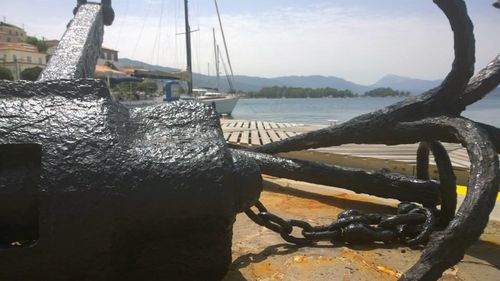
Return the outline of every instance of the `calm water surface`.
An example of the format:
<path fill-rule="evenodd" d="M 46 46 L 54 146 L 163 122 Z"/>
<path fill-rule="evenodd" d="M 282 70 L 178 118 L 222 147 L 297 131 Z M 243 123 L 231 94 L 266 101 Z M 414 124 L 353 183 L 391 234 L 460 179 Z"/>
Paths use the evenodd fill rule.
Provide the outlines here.
<path fill-rule="evenodd" d="M 405 98 L 389 97 L 387 98 L 323 98 L 301 99 L 241 99 L 237 105 L 233 112 L 233 118 L 235 119 L 298 123 L 311 124 L 329 124 L 328 120 L 336 119 L 340 122 L 344 122 L 356 116 L 382 108 L 402 100 Z M 500 127 L 500 95 L 489 96 L 467 108 L 463 115 L 474 120 Z"/>

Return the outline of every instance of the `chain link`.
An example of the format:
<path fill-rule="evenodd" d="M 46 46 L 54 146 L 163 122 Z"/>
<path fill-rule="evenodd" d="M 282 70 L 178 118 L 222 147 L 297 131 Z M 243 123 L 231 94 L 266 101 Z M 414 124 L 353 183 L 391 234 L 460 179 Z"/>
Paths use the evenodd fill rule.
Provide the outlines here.
<path fill-rule="evenodd" d="M 337 220 L 328 225 L 316 226 L 312 226 L 307 222 L 299 220 L 286 220 L 268 211 L 266 207 L 259 201 L 253 206 L 257 211 L 256 213 L 251 207 L 244 212 L 252 221 L 277 233 L 286 241 L 293 244 L 302 245 L 310 245 L 322 241 L 328 241 L 334 244 L 342 243 L 357 244 L 380 242 L 387 243 L 400 241 L 408 245 L 418 245 L 426 242 L 434 228 L 435 220 L 434 213 L 431 209 L 406 202 L 401 203 L 398 207 L 398 211 L 396 215 L 386 215 L 370 213 L 368 214 L 363 214 L 356 210 L 347 210 L 342 212 L 337 216 Z M 292 233 L 295 227 L 301 230 L 301 236 L 294 236 Z"/>

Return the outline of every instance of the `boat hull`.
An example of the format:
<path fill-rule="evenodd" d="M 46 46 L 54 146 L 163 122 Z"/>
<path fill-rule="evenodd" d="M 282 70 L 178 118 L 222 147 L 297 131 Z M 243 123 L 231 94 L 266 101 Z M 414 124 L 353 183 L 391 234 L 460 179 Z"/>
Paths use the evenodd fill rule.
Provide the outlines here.
<path fill-rule="evenodd" d="M 223 115 L 231 115 L 239 99 L 239 97 L 225 97 L 225 98 L 203 99 L 199 99 L 197 100 L 205 104 L 213 106 L 218 114 Z"/>
<path fill-rule="evenodd" d="M 216 112 L 221 115 L 231 115 L 240 97 L 233 96 L 235 97 L 213 98 L 198 99 L 194 98 L 180 98 L 180 100 L 192 100 L 200 102 L 210 106 L 215 107 Z M 128 107 L 143 107 L 160 103 L 167 102 L 162 98 L 157 98 L 152 100 L 132 101 L 122 101 L 121 103 Z"/>

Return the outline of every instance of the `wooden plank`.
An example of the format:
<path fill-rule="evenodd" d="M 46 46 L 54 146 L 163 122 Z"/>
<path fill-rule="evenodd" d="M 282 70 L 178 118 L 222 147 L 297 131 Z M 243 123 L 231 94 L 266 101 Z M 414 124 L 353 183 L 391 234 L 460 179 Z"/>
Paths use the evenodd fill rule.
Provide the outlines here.
<path fill-rule="evenodd" d="M 264 128 L 263 122 L 262 121 L 258 121 L 256 122 L 258 130 L 263 130 Z"/>
<path fill-rule="evenodd" d="M 293 127 L 293 131 L 296 132 L 302 132 L 300 133 L 308 132 L 325 128 L 324 126 L 295 126 L 297 127 Z"/>
<path fill-rule="evenodd" d="M 389 160 L 396 160 L 400 159 L 401 160 L 405 159 L 410 161 L 416 161 L 414 157 L 405 157 L 401 155 L 396 155 L 378 154 L 348 154 L 350 155 L 358 157 L 369 158 L 373 158 Z"/>
<path fill-rule="evenodd" d="M 320 149 L 327 152 L 338 153 L 342 153 L 357 154 L 355 153 L 361 154 L 359 153 L 368 154 L 382 154 L 403 155 L 409 155 L 417 157 L 416 156 L 416 152 L 412 151 L 408 152 L 409 151 L 393 151 L 381 149 L 368 150 L 356 149 L 351 149 L 353 150 L 338 148 L 340 149 L 332 148 L 322 148 Z"/>
<path fill-rule="evenodd" d="M 250 121 L 243 121 L 242 124 L 241 128 L 246 129 L 250 127 Z"/>
<path fill-rule="evenodd" d="M 269 124 L 272 129 L 279 129 L 280 128 L 279 124 L 274 122 L 270 122 Z"/>
<path fill-rule="evenodd" d="M 269 136 L 273 142 L 280 141 L 280 138 L 279 137 L 274 130 L 267 130 L 267 132 L 269 135 Z"/>
<path fill-rule="evenodd" d="M 252 130 L 248 128 L 239 128 L 233 127 L 231 128 L 223 128 L 223 131 L 228 132 L 239 132 Z"/>
<path fill-rule="evenodd" d="M 288 136 L 285 132 L 277 130 L 275 131 L 277 135 L 278 135 L 281 140 L 288 138 Z"/>
<path fill-rule="evenodd" d="M 262 144 L 264 145 L 270 143 L 271 143 L 271 141 L 265 130 L 258 130 Z"/>
<path fill-rule="evenodd" d="M 221 120 L 224 138 L 229 142 L 245 144 L 254 146 L 257 145 L 262 145 L 299 135 L 305 132 L 322 128 L 326 126 L 312 125 L 308 125 L 293 123 L 284 123 L 268 122 L 249 120 L 226 120 Z M 317 149 L 314 150 L 321 152 L 355 157 L 397 161 L 414 165 L 416 162 L 416 152 L 419 144 L 409 144 L 389 146 L 381 145 L 345 144 L 340 146 Z M 443 143 L 450 156 L 453 166 L 463 168 L 468 168 L 470 164 L 469 158 L 466 150 L 460 144 L 450 143 Z M 430 158 L 430 165 L 436 165 L 431 153 Z"/>
<path fill-rule="evenodd" d="M 466 168 L 469 168 L 471 164 L 466 150 L 462 148 L 451 152 L 450 154 L 449 152 L 449 156 L 452 162 L 453 166 L 458 166 Z"/>
<path fill-rule="evenodd" d="M 231 120 L 223 119 L 221 122 L 225 139 L 230 142 L 254 145 L 259 145 L 281 140 L 301 134 L 301 133 L 322 128 L 325 126 L 299 124 L 295 123 L 284 123 L 268 122 L 249 120 Z M 349 155 L 355 157 L 375 158 L 415 163 L 415 161 L 418 144 L 410 144 L 390 146 L 382 145 L 370 145 L 349 144 L 335 147 L 317 149 L 317 151 L 342 155 Z M 459 144 L 449 143 L 443 143 L 449 154 L 454 166 L 467 168 L 470 164 L 466 150 Z M 435 163 L 431 153 L 430 162 Z"/>
<path fill-rule="evenodd" d="M 456 167 L 469 168 L 470 166 L 470 162 L 469 162 L 453 161 L 452 159 L 452 166 Z"/>
<path fill-rule="evenodd" d="M 454 159 L 460 159 L 458 160 L 468 161 L 470 160 L 468 156 L 469 155 L 462 155 L 455 153 L 450 153 L 449 156 Z"/>
<path fill-rule="evenodd" d="M 466 168 L 470 167 L 471 163 L 468 161 L 454 160 L 452 159 L 451 161 L 453 166 L 455 166 L 466 167 Z"/>
<path fill-rule="evenodd" d="M 241 137 L 239 143 L 244 144 L 250 144 L 249 132 L 250 131 L 246 130 L 242 132 Z"/>
<path fill-rule="evenodd" d="M 232 132 L 230 137 L 228 141 L 232 143 L 237 143 L 238 141 L 238 137 L 239 139 L 240 132 Z"/>
<path fill-rule="evenodd" d="M 233 126 L 233 122 L 229 121 L 226 121 L 222 122 L 221 120 L 221 127 L 229 127 Z"/>
<path fill-rule="evenodd" d="M 464 149 L 458 149 L 451 152 L 449 152 L 450 157 L 453 157 L 463 159 L 469 159 L 469 157 L 467 151 Z"/>
<path fill-rule="evenodd" d="M 256 130 L 252 130 L 251 133 L 251 145 L 261 145 L 260 139 L 259 136 L 259 132 Z"/>

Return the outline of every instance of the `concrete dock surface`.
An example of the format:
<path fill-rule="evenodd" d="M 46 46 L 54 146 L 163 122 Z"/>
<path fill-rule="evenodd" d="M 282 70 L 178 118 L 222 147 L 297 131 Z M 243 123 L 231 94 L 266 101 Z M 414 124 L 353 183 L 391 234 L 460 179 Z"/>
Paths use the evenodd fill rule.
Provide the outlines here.
<path fill-rule="evenodd" d="M 328 243 L 321 243 L 313 247 L 300 247 L 287 243 L 277 234 L 252 222 L 245 214 L 239 214 L 234 227 L 233 248 L 233 262 L 229 273 L 224 281 L 256 280 L 263 281 L 277 281 L 340 280 L 344 281 L 367 280 L 396 280 L 417 261 L 423 248 L 411 248 L 401 244 L 386 245 L 382 244 L 370 245 L 332 245 Z M 399 201 L 355 193 L 347 190 L 268 176 L 264 176 L 265 182 L 265 189 L 261 196 L 261 200 L 271 212 L 284 218 L 304 220 L 313 225 L 327 224 L 334 220 L 338 213 L 346 209 L 355 209 L 365 212 L 394 213 Z M 286 153 L 280 156 L 317 161 L 349 167 L 395 172 L 412 176 L 416 174 L 416 152 L 419 144 L 409 144 L 392 146 L 347 144 L 341 146 Z M 440 280 L 483 281 L 500 280 L 500 208 L 497 204 L 490 216 L 490 222 L 480 239 L 469 249 L 461 262 L 446 272 Z M 246 146 L 262 145 L 326 127 L 300 124 L 241 120 L 220 119 L 225 138 L 228 143 Z M 464 200 L 470 165 L 466 150 L 458 144 L 444 144 L 450 156 L 458 185 L 458 200 L 459 206 Z M 431 156 L 429 169 L 431 177 L 437 179 L 437 169 Z"/>
<path fill-rule="evenodd" d="M 332 245 L 328 243 L 321 243 L 312 247 L 298 247 L 285 242 L 279 235 L 254 223 L 243 214 L 239 214 L 234 227 L 233 246 L 233 261 L 230 272 L 223 281 L 279 281 L 303 281 L 340 280 L 344 281 L 367 280 L 396 280 L 417 261 L 423 248 L 411 248 L 402 244 L 350 245 Z M 365 195 L 358 195 L 345 190 L 289 180 L 265 176 L 265 190 L 262 194 L 261 200 L 271 212 L 287 219 L 302 219 L 313 225 L 319 225 L 331 223 L 339 212 L 345 209 L 356 209 L 363 212 L 394 213 L 398 202 Z M 446 272 L 440 280 L 483 281 L 497 281 L 500 276 L 500 222 L 491 220 L 480 240 L 471 247 L 462 261 Z"/>

